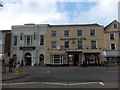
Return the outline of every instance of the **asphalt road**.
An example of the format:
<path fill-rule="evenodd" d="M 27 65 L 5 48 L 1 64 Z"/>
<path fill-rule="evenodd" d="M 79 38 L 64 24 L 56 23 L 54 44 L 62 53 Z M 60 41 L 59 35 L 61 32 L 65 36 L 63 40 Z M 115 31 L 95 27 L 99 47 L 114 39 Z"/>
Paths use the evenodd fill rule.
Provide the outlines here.
<path fill-rule="evenodd" d="M 87 68 L 79 67 L 39 67 L 36 69 L 25 69 L 24 72 L 28 72 L 29 74 L 29 76 L 19 79 L 14 80 L 6 81 L 2 83 L 3 88 L 118 88 L 118 81 L 119 83 L 118 78 L 119 73 L 118 71 L 118 67 L 85 67 Z"/>

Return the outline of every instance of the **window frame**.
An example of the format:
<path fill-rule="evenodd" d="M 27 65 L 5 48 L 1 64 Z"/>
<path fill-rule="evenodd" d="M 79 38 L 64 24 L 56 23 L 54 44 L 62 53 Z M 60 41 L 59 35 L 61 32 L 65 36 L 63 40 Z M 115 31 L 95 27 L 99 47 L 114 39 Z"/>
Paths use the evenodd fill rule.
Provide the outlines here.
<path fill-rule="evenodd" d="M 44 37 L 44 35 L 40 35 L 40 46 L 44 45 L 45 40 L 44 42 L 45 35 Z"/>
<path fill-rule="evenodd" d="M 64 41 L 64 49 L 69 49 L 70 47 L 70 41 Z M 65 45 L 69 44 L 68 45 L 68 46 Z"/>
<path fill-rule="evenodd" d="M 83 41 L 78 41 L 78 45 L 77 43 L 78 49 L 83 49 Z M 81 46 L 80 44 L 81 42 Z"/>
<path fill-rule="evenodd" d="M 93 40 L 91 42 L 91 49 L 97 49 L 97 41 Z M 93 42 L 95 42 L 95 47 L 93 43 Z"/>
<path fill-rule="evenodd" d="M 51 33 L 51 37 L 56 37 L 57 35 L 57 31 L 56 30 L 52 30 Z"/>
<path fill-rule="evenodd" d="M 57 41 L 51 41 L 51 49 L 57 49 Z"/>
<path fill-rule="evenodd" d="M 91 29 L 90 32 L 90 36 L 96 36 L 96 30 L 95 29 Z M 93 30 L 94 32 L 95 33 L 92 32 Z"/>
<path fill-rule="evenodd" d="M 13 46 L 17 46 L 18 42 L 18 37 L 19 36 L 15 35 L 13 37 L 13 43 L 14 41 Z"/>
<path fill-rule="evenodd" d="M 68 30 L 64 30 L 64 35 L 65 37 L 70 36 L 70 31 Z M 67 31 L 67 35 L 66 33 Z"/>
<path fill-rule="evenodd" d="M 83 30 L 79 30 L 78 28 L 77 32 L 77 36 L 83 36 Z M 81 33 L 80 34 L 80 32 L 81 32 Z"/>
<path fill-rule="evenodd" d="M 110 40 L 115 40 L 115 33 L 110 33 L 109 33 L 109 38 Z M 110 35 L 112 34 L 113 36 Z M 113 38 L 114 39 L 112 39 L 112 38 Z"/>

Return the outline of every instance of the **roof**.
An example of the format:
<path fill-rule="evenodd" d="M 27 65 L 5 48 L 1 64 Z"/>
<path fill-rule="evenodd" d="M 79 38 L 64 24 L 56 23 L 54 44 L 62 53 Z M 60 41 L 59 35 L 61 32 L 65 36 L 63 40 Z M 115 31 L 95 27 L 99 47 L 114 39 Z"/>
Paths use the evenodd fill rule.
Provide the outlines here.
<path fill-rule="evenodd" d="M 115 20 L 113 21 L 104 28 L 105 31 L 112 23 L 116 22 L 120 24 L 117 20 Z"/>
<path fill-rule="evenodd" d="M 49 27 L 60 27 L 73 26 L 102 26 L 96 23 L 94 24 L 77 24 L 65 25 L 49 25 Z"/>

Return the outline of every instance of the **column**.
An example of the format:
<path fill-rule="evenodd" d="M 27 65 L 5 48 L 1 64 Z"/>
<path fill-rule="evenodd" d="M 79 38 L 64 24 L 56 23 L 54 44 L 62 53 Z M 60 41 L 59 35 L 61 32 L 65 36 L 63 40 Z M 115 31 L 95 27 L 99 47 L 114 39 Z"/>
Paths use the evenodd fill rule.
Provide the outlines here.
<path fill-rule="evenodd" d="M 21 61 L 23 58 L 22 54 L 22 50 L 20 50 L 20 64 L 21 62 Z"/>
<path fill-rule="evenodd" d="M 32 63 L 31 63 L 33 67 L 35 63 L 35 51 L 36 50 L 32 51 Z"/>

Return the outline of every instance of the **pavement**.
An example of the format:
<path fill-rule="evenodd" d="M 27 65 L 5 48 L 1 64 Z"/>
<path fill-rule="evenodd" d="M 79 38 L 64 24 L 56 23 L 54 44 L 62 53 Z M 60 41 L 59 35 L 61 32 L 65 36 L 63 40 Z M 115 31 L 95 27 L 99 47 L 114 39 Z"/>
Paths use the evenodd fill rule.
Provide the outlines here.
<path fill-rule="evenodd" d="M 8 66 L 6 69 L 6 72 L 4 73 L 2 73 L 2 81 L 6 81 L 11 80 L 22 78 L 29 75 L 27 72 L 22 72 L 22 68 L 20 73 L 16 73 L 15 69 L 13 69 L 13 72 L 9 72 L 8 70 Z"/>
<path fill-rule="evenodd" d="M 16 74 L 16 72 L 14 68 L 12 73 L 8 72 L 8 67 L 6 68 L 6 72 L 4 73 L 2 73 L 2 81 L 6 81 L 11 80 L 22 78 L 28 76 L 29 76 L 29 74 L 34 72 L 35 71 L 40 71 L 38 70 L 43 71 L 47 71 L 48 69 L 48 67 L 43 67 L 45 66 L 41 67 L 36 67 L 38 66 L 33 67 L 29 66 L 24 66 L 26 67 L 21 68 L 21 72 Z M 51 69 L 50 67 L 49 70 Z M 53 66 L 52 68 L 54 68 Z M 89 68 L 90 68 L 90 67 L 89 66 Z M 93 68 L 93 67 L 92 66 L 92 68 Z"/>

